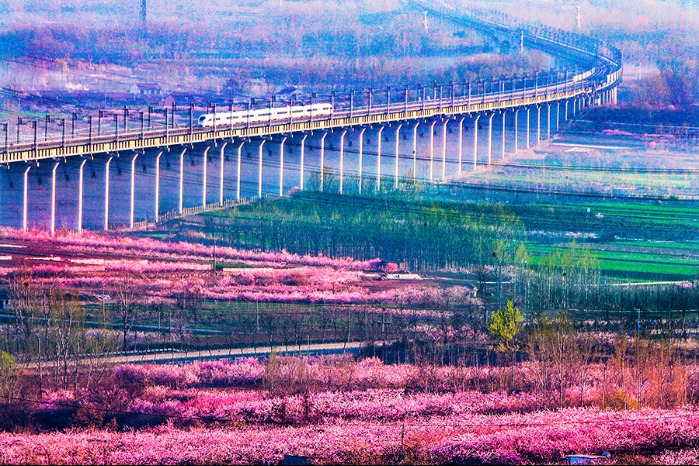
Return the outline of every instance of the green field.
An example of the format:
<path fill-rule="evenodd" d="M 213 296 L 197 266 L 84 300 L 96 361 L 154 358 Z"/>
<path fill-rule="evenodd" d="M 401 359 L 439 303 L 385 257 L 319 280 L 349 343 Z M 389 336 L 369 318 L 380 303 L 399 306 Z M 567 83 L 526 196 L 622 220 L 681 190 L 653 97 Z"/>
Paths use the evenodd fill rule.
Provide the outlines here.
<path fill-rule="evenodd" d="M 616 151 L 570 152 L 567 146 L 544 145 L 489 168 L 466 174 L 462 179 L 433 184 L 405 184 L 402 191 L 375 192 L 367 188 L 363 196 L 311 191 L 302 192 L 283 199 L 271 199 L 229 210 L 206 214 L 198 219 L 201 230 L 219 224 L 219 238 L 233 246 L 266 250 L 286 249 L 296 253 L 350 256 L 363 260 L 375 257 L 404 264 L 413 271 L 437 271 L 461 267 L 498 266 L 516 262 L 515 251 L 523 244 L 531 257 L 528 265 L 536 267 L 575 244 L 597 259 L 602 276 L 629 281 L 695 280 L 699 278 L 699 163 L 686 153 L 655 152 L 629 147 Z M 334 183 L 325 183 L 332 192 Z"/>
<path fill-rule="evenodd" d="M 676 243 L 668 243 L 662 248 L 641 248 L 630 241 L 623 244 L 596 243 L 586 244 L 592 255 L 600 260 L 600 267 L 603 274 L 610 276 L 617 276 L 621 278 L 636 279 L 691 280 L 699 277 L 699 248 L 687 249 Z M 547 245 L 539 243 L 531 243 L 527 245 L 532 255 L 532 264 L 539 265 L 542 257 L 560 250 L 565 245 Z M 611 245 L 615 249 L 610 249 Z"/>

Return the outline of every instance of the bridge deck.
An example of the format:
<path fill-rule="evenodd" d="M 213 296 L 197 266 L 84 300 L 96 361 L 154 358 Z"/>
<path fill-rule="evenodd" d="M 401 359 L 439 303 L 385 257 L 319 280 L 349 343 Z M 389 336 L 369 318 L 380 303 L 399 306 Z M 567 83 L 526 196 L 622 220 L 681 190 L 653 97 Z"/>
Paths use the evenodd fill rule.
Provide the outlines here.
<path fill-rule="evenodd" d="M 597 87 L 583 81 L 576 83 L 559 83 L 534 89 L 517 90 L 506 93 L 492 93 L 468 97 L 446 98 L 421 102 L 392 103 L 388 109 L 386 105 L 371 108 L 361 107 L 351 111 L 336 112 L 329 118 L 316 120 L 307 118 L 288 121 L 273 121 L 268 124 L 254 125 L 240 124 L 219 129 L 201 128 L 176 128 L 153 131 L 132 131 L 124 134 L 72 139 L 10 145 L 5 153 L 0 154 L 0 162 L 7 163 L 92 155 L 100 153 L 117 153 L 125 151 L 139 151 L 150 148 L 192 144 L 224 139 L 261 137 L 317 130 L 331 130 L 336 128 L 389 123 L 399 121 L 416 120 L 488 112 L 506 111 L 523 107 L 549 104 L 603 91 L 616 86 L 621 72 L 618 76 L 605 85 Z"/>

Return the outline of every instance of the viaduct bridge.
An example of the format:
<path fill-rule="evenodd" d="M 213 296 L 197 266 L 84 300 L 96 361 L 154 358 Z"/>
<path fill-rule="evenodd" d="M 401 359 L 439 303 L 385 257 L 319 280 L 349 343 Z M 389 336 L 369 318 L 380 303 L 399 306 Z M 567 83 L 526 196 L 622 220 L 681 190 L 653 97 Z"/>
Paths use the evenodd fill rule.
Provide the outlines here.
<path fill-rule="evenodd" d="M 164 108 L 158 129 L 154 127 L 155 115 L 141 113 L 135 124 L 132 113 L 104 112 L 88 116 L 79 130 L 63 119 L 60 136 L 49 136 L 48 121 L 17 122 L 17 138 L 11 140 L 9 126 L 4 124 L 5 140 L 0 153 L 0 225 L 24 229 L 36 227 L 55 231 L 58 227 L 76 230 L 121 228 L 226 205 L 269 194 L 282 196 L 291 188 L 331 189 L 340 193 L 397 188 L 404 182 L 438 182 L 491 163 L 548 138 L 567 120 L 585 107 L 615 103 L 622 72 L 620 52 L 591 38 L 542 26 L 522 26 L 504 14 L 459 5 L 450 7 L 425 0 L 410 0 L 411 6 L 525 47 L 536 48 L 575 64 L 571 67 L 507 78 L 492 78 L 398 89 L 390 87 L 379 92 L 370 89 L 341 98 L 334 94 L 321 100 L 313 95 L 308 103 L 328 102 L 334 107 L 331 115 L 198 127 L 191 105 L 187 114 Z M 272 100 L 264 106 L 279 106 Z"/>

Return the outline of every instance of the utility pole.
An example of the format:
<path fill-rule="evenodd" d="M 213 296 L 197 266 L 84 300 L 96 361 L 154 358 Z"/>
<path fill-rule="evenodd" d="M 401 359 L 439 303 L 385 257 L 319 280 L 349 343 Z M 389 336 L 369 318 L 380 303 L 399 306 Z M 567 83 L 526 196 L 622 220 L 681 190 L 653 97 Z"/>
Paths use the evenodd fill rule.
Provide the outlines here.
<path fill-rule="evenodd" d="M 144 26 L 146 25 L 147 21 L 147 0 L 141 0 L 141 21 Z"/>
<path fill-rule="evenodd" d="M 576 30 L 580 31 L 581 29 L 581 8 L 580 6 L 576 6 L 577 13 L 576 14 Z"/>

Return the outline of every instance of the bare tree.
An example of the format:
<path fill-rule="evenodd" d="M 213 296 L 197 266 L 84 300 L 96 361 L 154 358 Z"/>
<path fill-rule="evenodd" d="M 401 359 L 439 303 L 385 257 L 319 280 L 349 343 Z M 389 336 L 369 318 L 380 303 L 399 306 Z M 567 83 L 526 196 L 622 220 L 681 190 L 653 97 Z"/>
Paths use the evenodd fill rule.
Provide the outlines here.
<path fill-rule="evenodd" d="M 56 359 L 55 369 L 57 386 L 59 381 L 63 389 L 68 389 L 69 364 L 73 363 L 75 375 L 74 388 L 77 384 L 78 360 L 82 355 L 85 341 L 85 315 L 84 311 L 75 298 L 61 290 L 51 290 L 49 301 L 50 318 L 47 323 L 50 329 L 52 344 L 52 350 Z"/>
<path fill-rule="evenodd" d="M 135 317 L 137 306 L 137 300 L 139 293 L 135 282 L 129 274 L 123 276 L 117 287 L 114 291 L 114 302 L 113 313 L 115 317 L 120 325 L 122 336 L 122 351 L 127 352 L 127 342 L 128 335 L 132 328 Z"/>

